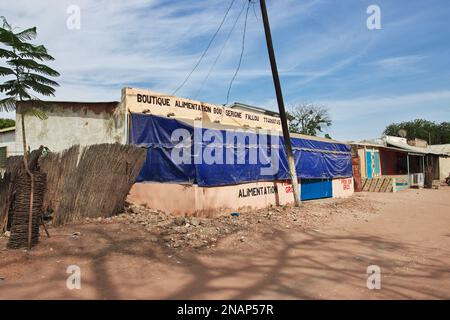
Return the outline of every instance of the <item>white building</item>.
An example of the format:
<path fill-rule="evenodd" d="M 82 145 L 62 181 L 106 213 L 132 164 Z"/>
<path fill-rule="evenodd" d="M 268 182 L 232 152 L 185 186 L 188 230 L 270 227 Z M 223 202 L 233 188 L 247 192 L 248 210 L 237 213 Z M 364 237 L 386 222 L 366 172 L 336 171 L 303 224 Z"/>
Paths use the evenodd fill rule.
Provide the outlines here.
<path fill-rule="evenodd" d="M 6 158 L 10 156 L 16 155 L 15 142 L 15 127 L 9 127 L 11 128 L 0 129 L 0 169 L 5 168 L 6 164 Z"/>
<path fill-rule="evenodd" d="M 126 143 L 125 113 L 119 102 L 45 102 L 38 105 L 32 102 L 21 102 L 17 104 L 16 123 L 21 123 L 22 111 L 26 111 L 32 108 L 40 110 L 45 115 L 45 119 L 41 119 L 31 114 L 26 114 L 25 119 L 25 129 L 27 144 L 30 150 L 38 149 L 42 144 L 54 152 L 58 152 L 77 144 L 84 146 L 103 143 Z M 23 154 L 22 130 L 21 126 L 17 126 L 15 143 L 16 151 Z"/>

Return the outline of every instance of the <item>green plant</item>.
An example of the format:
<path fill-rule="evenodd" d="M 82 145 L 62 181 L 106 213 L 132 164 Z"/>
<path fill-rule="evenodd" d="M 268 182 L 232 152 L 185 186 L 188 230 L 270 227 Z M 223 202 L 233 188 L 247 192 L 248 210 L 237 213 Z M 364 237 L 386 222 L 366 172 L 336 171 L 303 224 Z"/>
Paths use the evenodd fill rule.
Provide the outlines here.
<path fill-rule="evenodd" d="M 20 112 L 24 157 L 23 157 L 25 169 L 31 179 L 31 184 L 28 244 L 29 248 L 31 247 L 31 228 L 33 201 L 34 185 L 34 180 L 33 175 L 28 165 L 28 154 L 25 129 L 25 123 L 24 119 L 26 114 L 30 113 L 42 119 L 46 118 L 46 114 L 32 107 L 26 110 L 22 105 L 20 110 L 16 110 L 17 102 L 29 101 L 33 101 L 38 104 L 43 102 L 33 94 L 36 93 L 45 96 L 54 96 L 55 88 L 59 84 L 47 77 L 57 77 L 60 73 L 40 62 L 54 60 L 52 56 L 48 54 L 47 49 L 42 45 L 35 45 L 29 42 L 37 37 L 37 31 L 36 27 L 29 28 L 21 31 L 15 31 L 4 17 L 0 17 L 2 24 L 0 28 L 0 43 L 4 47 L 0 49 L 0 58 L 5 61 L 6 66 L 0 66 L 0 76 L 6 80 L 0 85 L 0 91 L 7 97 L 0 100 L 0 111 L 15 111 Z"/>
<path fill-rule="evenodd" d="M 3 129 L 13 127 L 15 126 L 15 121 L 11 119 L 0 119 L 0 129 Z"/>

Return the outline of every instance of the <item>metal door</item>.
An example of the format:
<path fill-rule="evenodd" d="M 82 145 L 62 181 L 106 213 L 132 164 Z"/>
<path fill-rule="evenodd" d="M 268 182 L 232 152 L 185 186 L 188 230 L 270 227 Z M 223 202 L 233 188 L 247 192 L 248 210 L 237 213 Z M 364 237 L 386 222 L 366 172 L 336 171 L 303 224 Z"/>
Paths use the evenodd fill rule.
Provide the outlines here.
<path fill-rule="evenodd" d="M 301 179 L 301 200 L 308 200 L 332 197 L 332 179 Z"/>

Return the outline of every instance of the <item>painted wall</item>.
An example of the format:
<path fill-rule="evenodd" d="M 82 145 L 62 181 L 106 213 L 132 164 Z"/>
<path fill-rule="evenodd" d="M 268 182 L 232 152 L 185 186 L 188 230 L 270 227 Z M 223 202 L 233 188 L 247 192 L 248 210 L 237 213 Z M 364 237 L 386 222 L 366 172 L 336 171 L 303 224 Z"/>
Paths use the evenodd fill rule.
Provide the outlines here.
<path fill-rule="evenodd" d="M 243 207 L 249 207 L 257 209 L 266 207 L 270 205 L 283 205 L 292 202 L 292 185 L 281 182 L 257 182 L 253 183 L 208 188 L 195 185 L 163 184 L 164 183 L 138 183 L 134 184 L 128 197 L 130 201 L 140 204 L 146 204 L 147 206 L 177 215 L 189 215 L 196 214 L 206 216 L 214 214 L 213 210 L 222 209 L 237 210 Z M 175 202 L 173 195 L 177 195 Z"/>
<path fill-rule="evenodd" d="M 12 131 L 4 132 L 0 133 L 0 147 L 7 147 L 7 156 L 11 156 L 16 155 L 15 144 L 15 132 L 14 130 Z"/>
<path fill-rule="evenodd" d="M 139 113 L 143 112 L 160 116 L 171 116 L 178 119 L 183 119 L 196 120 L 209 123 L 219 123 L 223 125 L 228 125 L 242 127 L 258 128 L 281 131 L 281 123 L 279 118 L 261 114 L 258 112 L 252 112 L 241 110 L 189 99 L 167 95 L 147 90 L 132 88 L 124 88 L 122 91 L 122 100 L 127 111 Z"/>
<path fill-rule="evenodd" d="M 332 182 L 332 186 L 333 198 L 345 198 L 351 196 L 354 192 L 354 185 L 353 178 L 343 178 L 339 179 L 333 179 Z"/>
<path fill-rule="evenodd" d="M 244 207 L 250 207 L 256 209 L 264 208 L 273 205 L 275 206 L 288 204 L 293 202 L 292 184 L 284 182 L 257 182 L 237 185 L 206 188 L 193 185 L 186 186 L 177 184 L 147 183 L 136 183 L 132 188 L 128 197 L 129 201 L 140 204 L 145 204 L 149 207 L 171 213 L 177 215 L 190 215 L 195 214 L 201 216 L 210 216 L 215 214 L 215 210 L 220 209 L 237 210 Z M 344 179 L 333 179 L 332 186 L 333 197 L 343 198 L 353 195 L 353 178 L 346 178 Z M 176 201 L 174 201 L 174 195 L 176 195 Z"/>
<path fill-rule="evenodd" d="M 445 180 L 445 178 L 449 176 L 450 172 L 450 157 L 439 157 L 439 179 L 441 180 Z"/>
<path fill-rule="evenodd" d="M 379 150 L 374 148 L 370 148 L 370 149 L 366 148 L 365 156 L 366 166 L 366 177 L 370 179 L 381 175 L 381 170 L 380 155 Z"/>
<path fill-rule="evenodd" d="M 364 148 L 359 148 L 358 150 L 358 154 L 360 161 L 360 170 L 361 178 L 366 178 L 366 165 L 365 152 Z"/>
<path fill-rule="evenodd" d="M 47 119 L 40 119 L 28 113 L 25 117 L 25 125 L 27 142 L 31 149 L 37 149 L 41 145 L 47 146 L 51 151 L 61 151 L 75 144 L 79 144 L 83 146 L 101 143 L 126 143 L 125 126 L 125 113 L 120 103 L 79 103 L 61 102 L 63 103 L 52 103 L 47 106 L 38 108 L 47 114 Z M 22 140 L 22 133 L 21 126 L 17 126 L 16 131 L 16 150 L 23 153 Z M 16 114 L 16 123 L 21 123 L 21 115 L 19 111 Z M 29 108 L 29 105 L 25 105 L 18 108 Z"/>

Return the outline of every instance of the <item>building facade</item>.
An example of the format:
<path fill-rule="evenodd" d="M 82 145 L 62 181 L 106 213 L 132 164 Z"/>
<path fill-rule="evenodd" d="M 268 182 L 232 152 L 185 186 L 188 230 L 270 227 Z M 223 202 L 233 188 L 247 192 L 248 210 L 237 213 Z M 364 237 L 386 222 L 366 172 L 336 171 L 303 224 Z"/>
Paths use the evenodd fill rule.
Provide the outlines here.
<path fill-rule="evenodd" d="M 361 180 L 356 183 L 361 185 L 361 191 L 380 191 L 380 187 L 384 191 L 391 191 L 396 192 L 414 186 L 420 187 L 431 186 L 434 180 L 443 180 L 441 172 L 445 167 L 446 160 L 448 157 L 445 153 L 434 150 L 425 144 L 417 139 L 410 141 L 404 138 L 398 137 L 386 136 L 381 139 L 376 139 L 372 141 L 365 141 L 352 143 L 353 153 L 356 158 L 358 165 L 357 170 Z M 385 180 L 390 183 L 384 183 Z"/>
<path fill-rule="evenodd" d="M 174 129 L 199 128 L 209 129 L 215 132 L 227 132 L 235 130 L 256 130 L 255 135 L 262 136 L 272 133 L 281 137 L 281 123 L 276 114 L 243 108 L 232 108 L 136 88 L 123 88 L 121 102 L 47 102 L 38 105 L 28 102 L 18 104 L 16 122 L 20 124 L 22 112 L 30 108 L 36 108 L 47 116 L 43 120 L 26 113 L 25 122 L 27 142 L 31 150 L 36 149 L 43 145 L 56 152 L 64 150 L 75 144 L 88 145 L 103 143 L 134 143 L 150 150 L 147 155 L 147 169 L 152 170 L 152 174 L 142 175 L 142 179 L 135 183 L 130 192 L 130 200 L 158 209 L 178 214 L 209 214 L 219 209 L 236 210 L 241 207 L 263 208 L 269 205 L 283 205 L 293 202 L 292 186 L 286 181 L 289 177 L 286 173 L 264 180 L 248 175 L 235 180 L 209 184 L 197 179 L 206 166 L 202 168 L 196 167 L 197 173 L 191 176 L 189 183 L 163 178 L 157 178 L 163 168 L 171 167 L 166 172 L 169 176 L 178 174 L 179 168 L 172 166 L 170 155 L 158 153 L 172 143 L 171 134 L 161 123 L 174 123 Z M 297 152 L 304 152 L 302 159 L 309 159 L 310 163 L 304 163 L 299 172 L 299 184 L 302 200 L 335 197 L 347 197 L 353 193 L 353 179 L 351 173 L 351 162 L 350 147 L 344 143 L 328 139 L 299 135 L 294 137 L 299 144 Z M 346 170 L 346 174 L 327 174 L 327 166 L 338 158 L 350 166 L 350 171 Z M 231 167 L 225 168 L 218 166 L 210 168 L 208 175 L 202 175 L 208 179 L 216 173 L 225 170 L 217 177 L 226 176 L 232 171 L 237 169 L 235 177 L 245 176 L 244 171 Z M 15 130 L 15 147 L 17 151 L 22 152 L 21 128 Z M 168 137 L 166 142 L 149 140 L 148 132 L 153 132 L 155 137 Z M 308 168 L 323 168 L 324 172 L 307 175 Z M 139 122 L 135 119 L 147 119 L 144 126 Z"/>
<path fill-rule="evenodd" d="M 37 149 L 42 145 L 46 146 L 52 151 L 58 152 L 68 148 L 73 145 L 78 144 L 82 146 L 104 143 L 126 143 L 126 126 L 125 113 L 120 102 L 47 102 L 37 105 L 31 102 L 23 102 L 17 104 L 16 123 L 21 123 L 22 111 L 26 112 L 25 119 L 25 129 L 27 144 L 31 150 Z M 22 130 L 21 126 L 17 126 L 15 134 L 15 148 L 17 153 L 23 154 Z M 40 113 L 44 114 L 45 118 L 41 119 L 27 112 L 31 108 L 39 109 Z"/>
<path fill-rule="evenodd" d="M 11 156 L 16 155 L 15 138 L 15 127 L 11 127 L 9 128 L 5 128 L 0 130 L 0 170 L 4 169 L 6 166 L 6 161 L 7 157 Z"/>

